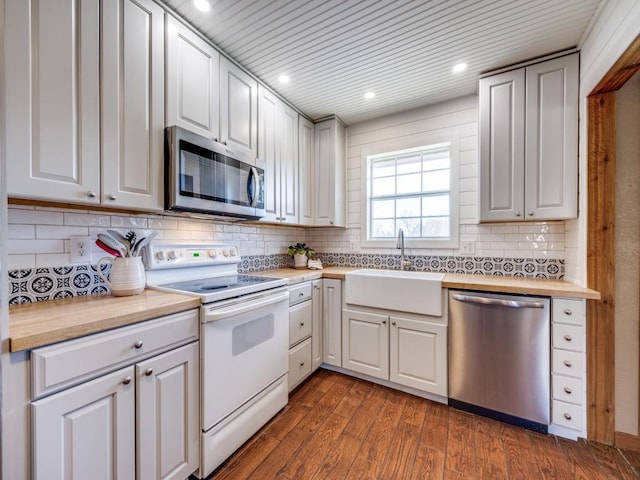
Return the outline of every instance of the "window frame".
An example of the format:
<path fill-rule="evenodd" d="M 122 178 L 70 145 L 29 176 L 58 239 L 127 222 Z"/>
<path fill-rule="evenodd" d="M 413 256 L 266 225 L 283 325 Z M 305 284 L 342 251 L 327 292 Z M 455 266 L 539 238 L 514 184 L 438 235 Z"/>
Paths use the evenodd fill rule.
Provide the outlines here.
<path fill-rule="evenodd" d="M 459 245 L 459 180 L 458 175 L 459 153 L 457 129 L 434 135 L 414 135 L 409 139 L 401 139 L 394 141 L 385 141 L 368 145 L 361 150 L 361 239 L 360 243 L 362 248 L 396 248 L 396 237 L 385 239 L 369 239 L 371 200 L 370 202 L 369 181 L 370 157 L 387 154 L 391 155 L 405 150 L 412 150 L 445 144 L 449 144 L 450 170 L 449 209 L 450 237 L 446 239 L 418 239 L 405 237 L 405 248 L 435 249 L 456 249 Z"/>

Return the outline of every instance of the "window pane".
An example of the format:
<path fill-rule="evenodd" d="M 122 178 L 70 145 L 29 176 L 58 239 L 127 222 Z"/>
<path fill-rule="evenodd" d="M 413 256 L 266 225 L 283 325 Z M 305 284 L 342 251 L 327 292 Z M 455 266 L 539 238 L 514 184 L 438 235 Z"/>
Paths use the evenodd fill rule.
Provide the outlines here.
<path fill-rule="evenodd" d="M 423 174 L 423 191 L 426 192 L 444 190 L 450 190 L 449 174 L 449 170 L 441 170 Z"/>
<path fill-rule="evenodd" d="M 395 221 L 392 219 L 388 219 L 384 220 L 371 220 L 371 238 L 392 238 L 396 236 L 395 227 Z"/>
<path fill-rule="evenodd" d="M 421 192 L 421 176 L 418 172 L 417 174 L 411 174 L 399 176 L 397 178 L 397 194 L 417 193 Z"/>
<path fill-rule="evenodd" d="M 447 153 L 447 156 L 443 158 L 439 158 L 429 159 L 425 158 L 423 165 L 423 170 L 428 171 L 444 169 L 449 169 L 449 157 Z"/>
<path fill-rule="evenodd" d="M 402 227 L 405 237 L 409 237 L 418 238 L 421 236 L 421 218 L 403 218 L 397 220 L 398 229 Z"/>
<path fill-rule="evenodd" d="M 449 215 L 449 194 L 445 195 L 440 195 L 425 197 L 422 200 L 422 211 L 424 216 L 434 216 Z"/>
<path fill-rule="evenodd" d="M 372 196 L 390 195 L 395 194 L 395 177 L 386 177 L 372 180 Z"/>
<path fill-rule="evenodd" d="M 392 176 L 396 174 L 395 169 L 395 159 L 382 159 L 373 161 L 371 166 L 372 172 L 372 177 L 375 178 L 383 176 Z"/>
<path fill-rule="evenodd" d="M 422 221 L 422 227 L 423 237 L 428 237 L 449 238 L 449 217 L 436 217 L 434 218 L 424 218 Z"/>
<path fill-rule="evenodd" d="M 396 217 L 421 217 L 420 198 L 418 197 L 416 198 L 397 199 L 396 204 Z"/>
<path fill-rule="evenodd" d="M 420 172 L 422 167 L 421 162 L 421 156 L 413 156 L 409 157 L 399 158 L 397 161 L 397 175 L 403 174 Z"/>
<path fill-rule="evenodd" d="M 372 200 L 371 207 L 371 218 L 375 219 L 386 218 L 395 218 L 395 200 Z"/>

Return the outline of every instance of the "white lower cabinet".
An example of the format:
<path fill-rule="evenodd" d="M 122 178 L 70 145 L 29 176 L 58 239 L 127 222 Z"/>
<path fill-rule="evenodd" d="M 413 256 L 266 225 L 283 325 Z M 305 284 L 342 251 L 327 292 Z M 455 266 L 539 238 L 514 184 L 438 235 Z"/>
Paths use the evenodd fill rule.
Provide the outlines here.
<path fill-rule="evenodd" d="M 322 359 L 321 347 L 322 343 L 321 312 L 321 280 L 317 280 L 294 285 L 290 287 L 289 330 L 289 363 L 288 386 L 290 392 L 321 365 Z"/>
<path fill-rule="evenodd" d="M 312 338 L 311 342 L 312 346 L 312 371 L 316 371 L 323 362 L 323 339 L 322 316 L 322 309 L 323 305 L 322 300 L 322 280 L 316 280 L 312 282 L 313 289 L 312 292 L 312 314 L 313 318 L 312 333 Z"/>
<path fill-rule="evenodd" d="M 322 333 L 323 362 L 329 365 L 340 367 L 342 366 L 342 281 L 337 279 L 322 279 L 322 321 L 323 335 Z"/>
<path fill-rule="evenodd" d="M 105 366 L 92 370 L 96 362 L 86 362 L 87 368 L 68 380 L 74 386 L 31 402 L 33 479 L 130 479 L 147 480 L 167 479 L 184 480 L 199 467 L 199 367 L 198 312 L 194 310 L 147 322 L 154 328 L 140 329 L 140 324 L 32 350 L 32 378 L 60 376 L 74 354 L 86 345 L 91 347 L 93 355 L 112 359 L 112 352 L 119 352 L 120 360 L 111 363 L 116 369 Z M 123 335 L 121 345 L 114 344 L 117 332 L 137 332 L 135 342 Z M 184 322 L 184 329 L 174 329 L 171 336 L 166 328 L 177 320 Z M 158 332 L 165 332 L 164 344 L 158 346 L 155 342 Z"/>
<path fill-rule="evenodd" d="M 386 313 L 343 309 L 342 351 L 343 367 L 350 370 L 427 392 L 443 396 L 447 396 L 447 324 L 439 323 L 393 315 Z"/>

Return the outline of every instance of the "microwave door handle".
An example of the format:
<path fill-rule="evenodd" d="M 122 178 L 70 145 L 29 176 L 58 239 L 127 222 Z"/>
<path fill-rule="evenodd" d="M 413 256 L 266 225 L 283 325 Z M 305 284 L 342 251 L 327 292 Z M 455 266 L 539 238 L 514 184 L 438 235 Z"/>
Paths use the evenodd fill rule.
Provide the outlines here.
<path fill-rule="evenodd" d="M 250 205 L 252 207 L 256 207 L 258 198 L 257 192 L 257 188 L 258 174 L 256 167 L 250 167 L 250 171 L 247 188 Z"/>

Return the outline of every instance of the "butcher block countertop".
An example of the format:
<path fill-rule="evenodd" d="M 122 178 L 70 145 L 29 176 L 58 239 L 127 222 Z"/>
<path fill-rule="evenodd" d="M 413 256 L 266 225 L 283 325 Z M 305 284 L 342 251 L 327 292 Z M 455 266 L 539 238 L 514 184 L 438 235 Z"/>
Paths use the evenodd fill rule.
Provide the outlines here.
<path fill-rule="evenodd" d="M 86 335 L 199 307 L 200 301 L 199 297 L 157 291 L 148 289 L 139 295 L 125 297 L 101 296 L 86 296 L 14 306 L 10 308 L 9 318 L 10 351 L 15 352 Z"/>
<path fill-rule="evenodd" d="M 549 280 L 464 274 L 452 274 L 446 273 L 443 282 L 443 287 L 504 293 L 527 294 L 562 297 L 592 299 L 596 300 L 600 299 L 600 294 L 593 290 L 581 287 L 563 280 Z M 322 278 L 344 279 L 346 273 L 361 269 L 350 267 L 326 267 L 322 270 L 300 270 L 289 268 L 262 271 L 251 273 L 255 275 L 271 276 L 288 279 L 291 284 Z"/>

